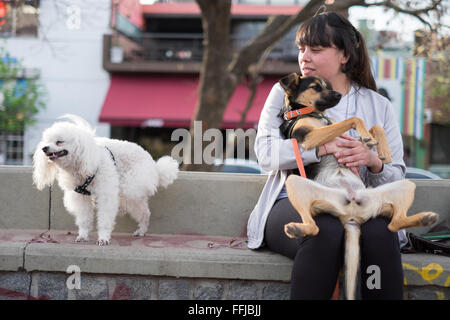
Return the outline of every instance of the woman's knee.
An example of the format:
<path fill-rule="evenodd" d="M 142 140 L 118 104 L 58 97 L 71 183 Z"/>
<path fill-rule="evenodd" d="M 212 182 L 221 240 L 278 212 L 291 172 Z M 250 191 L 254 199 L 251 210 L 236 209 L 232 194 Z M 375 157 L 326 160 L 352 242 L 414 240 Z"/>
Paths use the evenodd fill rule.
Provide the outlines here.
<path fill-rule="evenodd" d="M 389 219 L 385 217 L 375 217 L 377 218 L 370 219 L 361 225 L 361 242 L 364 243 L 370 242 L 379 245 L 394 243 L 392 244 L 398 244 L 398 237 L 397 232 L 392 232 L 388 229 Z"/>
<path fill-rule="evenodd" d="M 336 217 L 326 213 L 322 213 L 314 217 L 314 219 L 319 229 L 319 233 L 314 237 L 307 237 L 310 238 L 314 238 L 317 243 L 322 245 L 329 249 L 335 248 L 339 248 L 341 246 L 344 235 L 344 229 L 340 220 Z"/>

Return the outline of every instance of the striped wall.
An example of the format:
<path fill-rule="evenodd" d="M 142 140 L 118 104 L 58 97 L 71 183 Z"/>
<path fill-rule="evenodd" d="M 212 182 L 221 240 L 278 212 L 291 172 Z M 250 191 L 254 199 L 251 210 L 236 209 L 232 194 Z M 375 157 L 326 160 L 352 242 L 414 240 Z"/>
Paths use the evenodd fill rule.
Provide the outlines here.
<path fill-rule="evenodd" d="M 393 99 L 392 103 L 396 109 L 397 116 L 402 134 L 415 137 L 418 139 L 423 139 L 424 119 L 424 94 L 426 67 L 426 60 L 423 58 L 406 58 L 398 57 L 392 58 L 376 56 L 371 58 L 372 66 L 372 70 L 378 86 L 386 88 Z M 398 88 L 395 93 L 388 91 Z"/>

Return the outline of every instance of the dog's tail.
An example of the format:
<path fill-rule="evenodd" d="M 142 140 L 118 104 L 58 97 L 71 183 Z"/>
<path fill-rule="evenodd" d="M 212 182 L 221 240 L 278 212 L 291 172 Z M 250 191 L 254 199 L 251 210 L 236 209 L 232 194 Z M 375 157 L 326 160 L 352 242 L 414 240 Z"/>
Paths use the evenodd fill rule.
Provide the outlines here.
<path fill-rule="evenodd" d="M 177 161 L 173 158 L 169 156 L 165 156 L 161 158 L 156 162 L 156 167 L 158 172 L 159 178 L 159 186 L 161 186 L 165 188 L 169 185 L 173 183 L 173 181 L 177 178 L 179 170 L 179 165 Z"/>
<path fill-rule="evenodd" d="M 354 300 L 356 291 L 357 277 L 359 265 L 360 249 L 359 243 L 360 233 L 360 229 L 359 225 L 352 223 L 345 223 L 344 228 L 346 231 L 345 238 L 345 263 L 344 267 L 345 273 L 345 288 L 346 298 L 349 300 Z"/>

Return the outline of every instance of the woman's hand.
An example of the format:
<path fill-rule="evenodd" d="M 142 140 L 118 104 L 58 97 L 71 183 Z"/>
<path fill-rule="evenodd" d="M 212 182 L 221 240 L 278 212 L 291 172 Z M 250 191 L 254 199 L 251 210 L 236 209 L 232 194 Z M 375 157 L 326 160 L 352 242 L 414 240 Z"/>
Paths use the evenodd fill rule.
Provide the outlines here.
<path fill-rule="evenodd" d="M 323 145 L 318 148 L 318 157 L 323 156 L 327 154 L 333 154 L 337 159 L 336 154 L 340 153 L 349 149 L 350 148 L 343 145 L 349 140 L 345 139 L 342 135 L 342 137 L 337 137 L 332 140 L 329 142 Z M 360 177 L 359 170 L 359 166 L 349 166 L 349 168 L 356 176 Z"/>
<path fill-rule="evenodd" d="M 383 167 L 383 163 L 378 157 L 377 153 L 371 150 L 369 150 L 364 146 L 362 142 L 350 136 L 341 136 L 340 142 L 337 142 L 337 147 L 341 148 L 340 150 L 334 153 L 334 155 L 337 159 L 340 164 L 343 164 L 350 168 L 357 167 L 364 165 L 373 173 L 378 173 L 382 171 Z"/>
<path fill-rule="evenodd" d="M 348 141 L 345 139 L 341 136 L 342 137 L 337 137 L 332 140 L 329 142 L 319 147 L 318 152 L 318 157 L 323 156 L 327 154 L 335 154 L 341 151 L 348 149 L 348 147 L 342 146 L 338 144 Z"/>

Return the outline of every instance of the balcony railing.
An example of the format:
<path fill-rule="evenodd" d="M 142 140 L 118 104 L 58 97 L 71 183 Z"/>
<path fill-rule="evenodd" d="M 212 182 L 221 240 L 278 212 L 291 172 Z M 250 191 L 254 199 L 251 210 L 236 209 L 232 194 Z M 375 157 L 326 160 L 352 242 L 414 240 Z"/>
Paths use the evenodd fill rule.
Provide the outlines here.
<path fill-rule="evenodd" d="M 203 34 L 185 33 L 172 34 L 162 33 L 146 33 L 138 43 L 122 40 L 121 42 L 116 36 L 108 35 L 104 35 L 103 42 L 103 64 L 106 71 L 113 72 L 164 73 L 198 73 L 201 67 L 203 51 Z M 285 74 L 298 70 L 296 49 L 281 41 L 271 52 L 261 72 L 263 74 Z M 232 49 L 235 50 L 245 45 L 249 39 L 236 38 L 232 38 Z"/>

